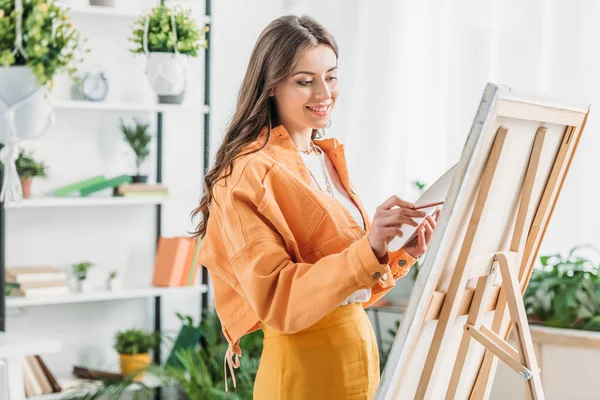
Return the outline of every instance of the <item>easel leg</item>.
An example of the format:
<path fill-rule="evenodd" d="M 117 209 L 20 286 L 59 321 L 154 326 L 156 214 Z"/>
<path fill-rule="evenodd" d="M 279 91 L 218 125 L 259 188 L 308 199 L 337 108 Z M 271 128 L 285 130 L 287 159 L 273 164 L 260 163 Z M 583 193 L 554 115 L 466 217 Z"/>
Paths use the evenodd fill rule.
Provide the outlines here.
<path fill-rule="evenodd" d="M 532 373 L 531 377 L 526 382 L 530 396 L 534 400 L 544 400 L 544 395 L 539 370 L 535 355 L 533 343 L 519 284 L 515 275 L 514 269 L 511 271 L 511 265 L 515 262 L 509 262 L 505 253 L 498 253 L 498 259 L 507 301 L 519 349 L 521 364 L 528 368 Z"/>

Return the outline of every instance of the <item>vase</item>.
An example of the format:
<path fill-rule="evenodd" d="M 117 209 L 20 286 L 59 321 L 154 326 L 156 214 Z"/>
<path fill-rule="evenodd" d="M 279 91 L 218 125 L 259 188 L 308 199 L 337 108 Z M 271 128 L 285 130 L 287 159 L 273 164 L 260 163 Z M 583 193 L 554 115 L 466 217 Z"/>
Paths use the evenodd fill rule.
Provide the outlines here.
<path fill-rule="evenodd" d="M 146 73 L 147 79 L 151 87 L 157 94 L 162 96 L 167 95 L 171 96 L 180 94 L 186 89 L 186 82 L 187 56 L 175 53 L 159 52 L 151 52 L 147 54 Z"/>
<path fill-rule="evenodd" d="M 183 101 L 185 94 L 185 90 L 179 94 L 175 95 L 158 95 L 158 102 L 161 104 L 181 104 Z"/>
<path fill-rule="evenodd" d="M 131 355 L 125 354 L 119 354 L 120 360 L 120 369 L 122 374 L 127 375 L 132 375 L 137 374 L 134 378 L 135 381 L 141 381 L 141 380 L 145 374 L 143 373 L 139 373 L 137 372 L 146 368 L 150 365 L 150 357 L 148 353 L 144 353 L 142 354 Z"/>
<path fill-rule="evenodd" d="M 32 177 L 20 177 L 23 195 L 24 200 L 25 199 L 29 199 L 31 197 L 31 193 Z"/>
<path fill-rule="evenodd" d="M 0 111 L 5 106 L 10 107 L 19 104 L 14 113 L 14 124 L 17 141 L 35 139 L 42 135 L 54 120 L 53 108 L 47 96 L 47 90 L 39 85 L 36 77 L 30 67 L 24 66 L 14 66 L 10 67 L 0 67 Z M 4 116 L 0 115 L 1 120 L 0 127 L 0 142 L 5 143 L 6 141 L 7 127 L 4 121 Z"/>
<path fill-rule="evenodd" d="M 146 183 L 148 179 L 148 176 L 146 175 L 133 175 L 131 176 L 132 180 L 132 183 Z"/>
<path fill-rule="evenodd" d="M 122 282 L 120 278 L 118 277 L 114 277 L 116 278 L 108 279 L 107 282 L 107 290 L 110 291 L 118 291 L 122 290 Z"/>
<path fill-rule="evenodd" d="M 97 6 L 114 7 L 115 3 L 115 0 L 89 0 L 89 4 L 92 6 Z"/>

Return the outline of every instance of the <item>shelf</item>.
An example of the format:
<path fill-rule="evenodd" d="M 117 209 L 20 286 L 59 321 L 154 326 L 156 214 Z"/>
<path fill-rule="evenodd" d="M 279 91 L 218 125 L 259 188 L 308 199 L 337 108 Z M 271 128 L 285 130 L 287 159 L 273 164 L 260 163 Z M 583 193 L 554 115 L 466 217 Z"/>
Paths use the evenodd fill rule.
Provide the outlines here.
<path fill-rule="evenodd" d="M 167 203 L 171 198 L 167 196 L 147 197 L 117 197 L 101 196 L 79 197 L 52 197 L 48 196 L 28 199 L 24 199 L 20 202 L 10 202 L 6 204 L 6 208 L 16 209 L 21 208 L 41 208 L 64 207 L 78 207 L 101 206 L 119 206 L 142 205 L 153 205 Z"/>
<path fill-rule="evenodd" d="M 11 308 L 41 306 L 64 304 L 70 304 L 109 301 L 161 296 L 192 293 L 204 293 L 208 290 L 206 285 L 191 285 L 193 286 L 173 287 L 150 287 L 132 288 L 115 291 L 95 291 L 87 293 L 71 293 L 67 295 L 61 295 L 33 297 L 6 297 L 6 307 Z"/>
<path fill-rule="evenodd" d="M 21 334 L 15 334 L 0 332 L 0 359 L 20 357 L 27 355 L 38 354 L 57 353 L 61 350 L 61 345 L 59 341 L 55 340 L 36 338 L 28 337 Z"/>
<path fill-rule="evenodd" d="M 57 378 L 58 382 L 64 390 L 62 392 L 37 396 L 29 397 L 26 400 L 60 400 L 68 395 L 72 395 L 76 393 L 83 393 L 87 390 L 80 390 L 82 384 L 86 384 L 89 390 L 99 386 L 99 381 L 86 380 L 75 378 Z M 142 378 L 142 383 L 151 388 L 157 388 L 161 386 L 159 379 L 152 376 L 147 375 Z M 139 390 L 132 385 L 131 389 L 127 389 L 129 391 Z"/>
<path fill-rule="evenodd" d="M 187 112 L 197 112 L 200 108 L 186 105 L 169 104 L 149 103 L 145 104 L 141 103 L 115 102 L 97 102 L 82 100 L 52 100 L 52 103 L 56 109 L 75 110 L 104 111 L 133 112 L 168 112 L 172 111 Z M 205 105 L 200 107 L 206 115 L 209 111 L 209 107 Z"/>
<path fill-rule="evenodd" d="M 116 7 L 94 6 L 78 6 L 70 8 L 69 13 L 75 15 L 88 15 L 97 16 L 120 17 L 125 18 L 136 19 L 142 15 L 143 13 L 138 10 L 123 9 Z M 210 24 L 211 20 L 210 16 L 204 16 L 204 24 Z"/>

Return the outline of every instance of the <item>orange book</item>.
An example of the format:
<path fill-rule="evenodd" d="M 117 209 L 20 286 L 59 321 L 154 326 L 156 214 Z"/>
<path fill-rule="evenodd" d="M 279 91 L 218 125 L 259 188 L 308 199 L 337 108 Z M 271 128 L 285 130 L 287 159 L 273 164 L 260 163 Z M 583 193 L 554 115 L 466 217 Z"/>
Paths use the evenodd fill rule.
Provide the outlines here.
<path fill-rule="evenodd" d="M 193 251 L 194 248 L 192 239 L 187 237 L 180 237 L 166 238 L 161 236 L 157 248 L 152 284 L 155 286 L 180 286 L 190 251 Z"/>
<path fill-rule="evenodd" d="M 191 242 L 190 251 L 189 251 L 182 277 L 180 284 L 180 286 L 192 286 L 196 281 L 196 276 L 199 265 L 198 255 L 200 247 L 200 241 L 190 238 Z"/>

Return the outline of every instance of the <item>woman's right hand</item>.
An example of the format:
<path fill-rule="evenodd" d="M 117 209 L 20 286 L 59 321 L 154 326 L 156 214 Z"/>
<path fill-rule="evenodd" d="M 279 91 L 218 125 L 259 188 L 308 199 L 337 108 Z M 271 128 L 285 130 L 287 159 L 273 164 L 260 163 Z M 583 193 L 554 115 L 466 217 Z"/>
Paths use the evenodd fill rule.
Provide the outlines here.
<path fill-rule="evenodd" d="M 407 202 L 394 195 L 388 199 L 376 209 L 369 232 L 367 234 L 369 242 L 377 258 L 383 257 L 387 251 L 388 244 L 393 240 L 395 236 L 402 236 L 401 227 L 404 225 L 418 226 L 417 222 L 412 219 L 425 217 L 426 213 L 415 209 L 414 203 Z M 396 209 L 391 207 L 397 206 Z"/>

